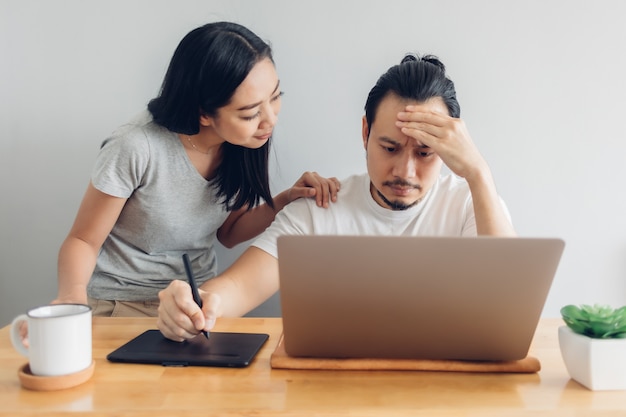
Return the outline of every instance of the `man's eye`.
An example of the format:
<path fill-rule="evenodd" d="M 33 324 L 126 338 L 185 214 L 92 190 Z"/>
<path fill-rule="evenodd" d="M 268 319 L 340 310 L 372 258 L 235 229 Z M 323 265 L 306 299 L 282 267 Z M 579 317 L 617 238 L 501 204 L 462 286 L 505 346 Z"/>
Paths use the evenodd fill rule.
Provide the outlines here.
<path fill-rule="evenodd" d="M 395 152 L 396 148 L 394 147 L 383 147 L 384 150 L 390 153 L 391 153 Z"/>
<path fill-rule="evenodd" d="M 418 152 L 418 155 L 421 157 L 427 157 L 433 154 L 432 152 L 420 151 L 422 152 Z"/>

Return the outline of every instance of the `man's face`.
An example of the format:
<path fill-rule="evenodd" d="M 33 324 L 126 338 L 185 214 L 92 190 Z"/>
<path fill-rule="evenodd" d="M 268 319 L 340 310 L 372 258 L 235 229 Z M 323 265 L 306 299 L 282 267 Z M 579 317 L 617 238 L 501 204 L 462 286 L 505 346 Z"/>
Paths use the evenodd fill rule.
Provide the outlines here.
<path fill-rule="evenodd" d="M 411 100 L 403 99 L 393 94 L 389 94 L 380 103 L 371 127 L 368 126 L 364 116 L 362 130 L 364 146 L 366 150 L 368 172 L 371 180 L 370 191 L 373 198 L 380 206 L 394 210 L 403 210 L 411 207 L 418 203 L 431 188 L 439 176 L 443 162 L 431 149 L 420 143 L 415 139 L 404 135 L 396 124 L 398 113 L 405 110 L 405 106 L 410 104 L 418 106 L 422 111 L 437 112 L 448 115 L 448 111 L 441 97 L 434 97 L 423 103 L 417 103 Z"/>

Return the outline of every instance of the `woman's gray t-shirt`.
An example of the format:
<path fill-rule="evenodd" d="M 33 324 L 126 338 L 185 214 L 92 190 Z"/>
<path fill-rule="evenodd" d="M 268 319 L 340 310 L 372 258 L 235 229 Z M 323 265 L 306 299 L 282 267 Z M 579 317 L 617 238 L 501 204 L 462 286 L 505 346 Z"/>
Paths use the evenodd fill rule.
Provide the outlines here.
<path fill-rule="evenodd" d="M 103 245 L 92 277 L 88 286 L 88 296 L 99 299 L 131 301 L 149 301 L 158 299 L 158 292 L 175 279 L 186 279 L 181 255 L 188 252 L 199 284 L 216 275 L 217 265 L 215 250 L 216 232 L 229 215 L 216 195 L 216 188 L 200 175 L 189 159 L 183 146 L 176 134 L 153 122 L 149 112 L 144 112 L 136 119 L 120 128 L 104 141 L 91 176 L 93 186 L 105 194 L 128 199 L 118 220 Z"/>

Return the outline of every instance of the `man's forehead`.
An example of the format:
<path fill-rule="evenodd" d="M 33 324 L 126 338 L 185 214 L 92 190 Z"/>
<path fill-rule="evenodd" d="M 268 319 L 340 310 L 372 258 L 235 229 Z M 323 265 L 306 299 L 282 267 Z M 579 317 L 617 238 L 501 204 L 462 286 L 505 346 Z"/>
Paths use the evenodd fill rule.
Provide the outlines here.
<path fill-rule="evenodd" d="M 420 149 L 429 148 L 429 147 L 420 142 L 416 139 L 412 137 L 401 134 L 400 133 L 401 137 L 395 138 L 383 135 L 377 138 L 380 142 L 385 143 L 396 146 L 410 146 L 414 148 Z"/>

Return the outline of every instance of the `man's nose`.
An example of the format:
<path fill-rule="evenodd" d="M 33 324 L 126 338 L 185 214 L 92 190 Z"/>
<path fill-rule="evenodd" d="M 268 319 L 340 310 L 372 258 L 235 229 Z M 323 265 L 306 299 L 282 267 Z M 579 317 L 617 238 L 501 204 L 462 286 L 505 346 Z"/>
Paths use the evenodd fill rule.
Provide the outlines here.
<path fill-rule="evenodd" d="M 392 174 L 397 177 L 404 178 L 412 178 L 416 176 L 417 164 L 418 164 L 416 158 L 409 152 L 404 152 L 400 155 L 399 155 L 394 165 Z"/>

